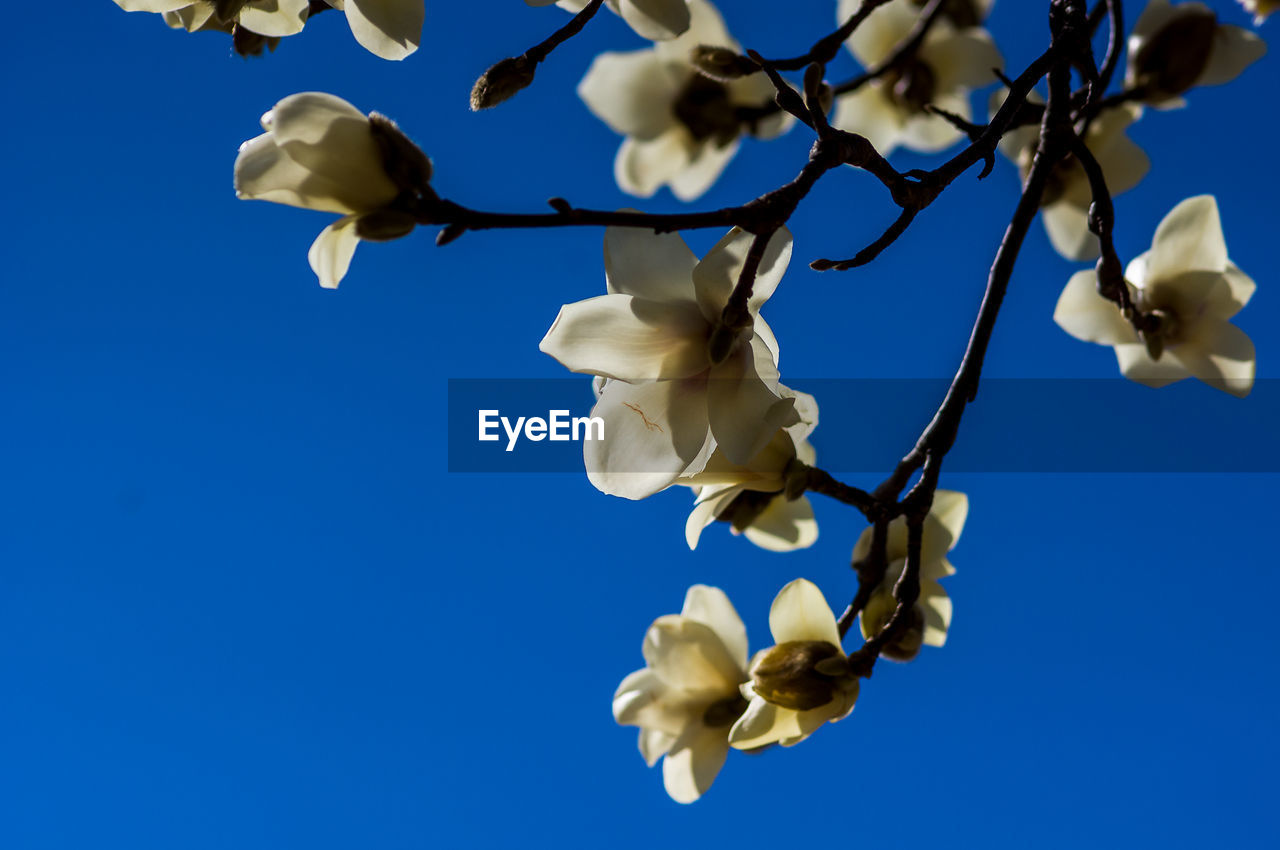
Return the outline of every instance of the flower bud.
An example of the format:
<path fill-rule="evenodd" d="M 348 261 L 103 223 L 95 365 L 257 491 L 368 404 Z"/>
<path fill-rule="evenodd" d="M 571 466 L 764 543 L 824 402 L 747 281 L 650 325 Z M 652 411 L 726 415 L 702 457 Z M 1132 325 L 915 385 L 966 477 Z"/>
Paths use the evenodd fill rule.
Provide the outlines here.
<path fill-rule="evenodd" d="M 368 117 L 374 139 L 378 147 L 386 174 L 401 191 L 416 195 L 435 196 L 429 185 L 433 171 L 431 161 L 422 150 L 407 137 L 391 119 L 377 112 L 371 112 Z"/>
<path fill-rule="evenodd" d="M 725 47 L 706 45 L 698 45 L 690 52 L 690 60 L 700 73 L 718 82 L 725 83 L 755 73 L 760 70 L 755 63 L 731 49 Z"/>
<path fill-rule="evenodd" d="M 842 680 L 850 677 L 846 658 L 841 649 L 825 641 L 802 641 L 784 642 L 763 651 L 757 655 L 751 666 L 752 686 L 756 694 L 773 704 L 795 710 L 808 710 L 830 703 L 843 684 Z"/>
<path fill-rule="evenodd" d="M 413 215 L 399 210 L 380 210 L 360 217 L 356 222 L 356 232 L 360 239 L 368 241 L 389 241 L 408 235 L 415 227 L 417 223 Z"/>
<path fill-rule="evenodd" d="M 1138 85 L 1145 88 L 1152 99 L 1162 99 L 1175 97 L 1193 86 L 1207 67 L 1218 27 L 1216 14 L 1206 9 L 1190 9 L 1171 21 L 1142 45 L 1134 58 L 1134 79 Z"/>
<path fill-rule="evenodd" d="M 474 112 L 490 108 L 509 99 L 534 81 L 536 68 L 536 64 L 522 56 L 502 60 L 491 67 L 476 81 L 471 92 L 470 107 Z"/>

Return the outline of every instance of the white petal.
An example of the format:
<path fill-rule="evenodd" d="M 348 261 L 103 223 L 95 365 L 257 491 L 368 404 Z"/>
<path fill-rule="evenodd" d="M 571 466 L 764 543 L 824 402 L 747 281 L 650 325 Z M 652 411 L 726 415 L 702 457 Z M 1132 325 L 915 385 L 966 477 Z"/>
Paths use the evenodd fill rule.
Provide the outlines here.
<path fill-rule="evenodd" d="M 730 36 L 720 14 L 714 6 L 705 0 L 688 0 L 689 24 L 678 38 L 657 40 L 654 48 L 665 61 L 688 66 L 690 50 L 701 44 L 737 48 L 737 44 Z M 624 10 L 624 18 L 635 27 L 633 21 L 627 18 Z"/>
<path fill-rule="evenodd" d="M 239 14 L 238 21 L 245 29 L 269 37 L 283 37 L 296 34 L 302 31 L 306 20 L 310 0 L 262 0 L 245 5 Z"/>
<path fill-rule="evenodd" d="M 299 207 L 343 214 L 356 212 L 340 198 L 345 194 L 343 187 L 325 176 L 306 169 L 286 154 L 275 142 L 271 133 L 266 133 L 242 143 L 234 167 L 234 184 L 237 197 L 247 200 L 262 200 Z"/>
<path fill-rule="evenodd" d="M 690 11 L 684 0 L 619 0 L 619 10 L 622 17 L 638 35 L 653 40 L 662 40 L 673 39 L 690 29 Z"/>
<path fill-rule="evenodd" d="M 791 738 L 801 734 L 796 711 L 780 707 L 766 701 L 762 697 L 754 696 L 751 700 L 746 711 L 731 728 L 728 739 L 731 746 L 737 749 L 752 749 L 778 742 L 784 738 Z"/>
<path fill-rule="evenodd" d="M 613 697 L 612 709 L 615 721 L 621 725 L 637 726 L 662 732 L 674 740 L 685 728 L 691 719 L 689 705 L 682 700 L 683 694 L 674 691 L 651 670 L 645 668 L 629 674 L 620 684 Z"/>
<path fill-rule="evenodd" d="M 995 70 L 1003 69 L 1003 58 L 988 32 L 984 29 L 975 27 L 926 41 L 920 51 L 920 58 L 928 64 L 935 74 L 935 85 L 938 92 L 949 93 L 959 89 L 968 89 L 984 87 L 998 81 Z"/>
<path fill-rule="evenodd" d="M 1161 222 L 1156 231 L 1147 263 L 1147 283 L 1163 280 L 1172 280 L 1185 272 L 1197 270 L 1219 272 L 1225 271 L 1228 260 L 1216 201 L 1212 195 L 1201 195 L 1181 201 Z"/>
<path fill-rule="evenodd" d="M 1072 276 L 1060 296 L 1053 315 L 1054 321 L 1068 333 L 1080 340 L 1110 345 L 1138 342 L 1136 331 L 1125 319 L 1115 304 L 1099 295 L 1096 289 L 1097 276 L 1094 270 L 1083 270 Z"/>
<path fill-rule="evenodd" d="M 1056 251 L 1065 258 L 1073 261 L 1082 262 L 1096 258 L 1100 252 L 1099 240 L 1089 231 L 1086 211 L 1066 201 L 1061 201 L 1042 207 L 1042 218 L 1051 243 Z"/>
<path fill-rule="evenodd" d="M 1256 369 L 1256 354 L 1252 341 L 1243 331 L 1226 321 L 1204 319 L 1196 324 L 1193 337 L 1171 349 L 1165 356 L 1171 355 L 1183 364 L 1193 375 L 1211 386 L 1240 397 L 1248 396 L 1254 382 Z"/>
<path fill-rule="evenodd" d="M 324 288 L 335 289 L 346 275 L 355 251 L 360 241 L 356 231 L 357 216 L 346 216 L 325 228 L 313 243 L 308 253 L 309 264 L 319 279 L 320 285 Z"/>
<path fill-rule="evenodd" d="M 818 528 L 810 502 L 804 497 L 788 501 L 781 493 L 770 502 L 768 506 L 744 531 L 746 538 L 754 544 L 769 551 L 782 552 L 806 548 L 817 542 Z"/>
<path fill-rule="evenodd" d="M 638 746 L 642 756 L 649 767 L 653 767 L 659 759 L 668 752 L 677 739 L 675 735 L 656 729 L 650 729 L 642 728 L 638 737 Z"/>
<path fill-rule="evenodd" d="M 381 58 L 395 61 L 404 59 L 417 50 L 421 42 L 421 34 L 424 17 L 424 0 L 345 0 L 345 12 L 351 31 L 359 44 Z"/>
<path fill-rule="evenodd" d="M 710 429 L 719 449 L 730 462 L 744 466 L 771 441 L 776 431 L 794 417 L 794 399 L 780 398 L 760 376 L 755 361 L 757 346 L 741 345 L 723 362 L 711 368 L 707 387 L 707 410 Z M 765 360 L 772 356 L 762 344 L 758 344 Z"/>
<path fill-rule="evenodd" d="M 654 138 L 673 125 L 675 119 L 670 107 L 688 77 L 688 72 L 680 72 L 661 60 L 652 49 L 630 52 L 605 52 L 596 57 L 578 86 L 577 93 L 592 112 L 615 132 L 643 140 Z"/>
<path fill-rule="evenodd" d="M 693 141 L 683 126 L 674 126 L 654 139 L 640 140 L 629 137 L 624 140 L 615 159 L 615 178 L 620 190 L 637 197 L 651 197 L 661 186 L 666 184 L 688 165 L 692 157 Z"/>
<path fill-rule="evenodd" d="M 199 2 L 165 14 L 166 23 L 173 28 L 182 28 L 189 32 L 199 31 L 209 22 L 215 10 L 212 2 Z"/>
<path fill-rule="evenodd" d="M 1228 262 L 1224 275 L 1230 296 L 1229 302 L 1211 305 L 1219 318 L 1228 319 L 1232 317 L 1250 301 L 1256 289 L 1256 284 L 1252 279 L 1232 263 Z"/>
<path fill-rule="evenodd" d="M 1102 114 L 1090 130 L 1088 144 L 1103 172 L 1112 195 L 1117 195 L 1132 189 L 1143 179 L 1150 169 L 1150 161 L 1145 152 L 1124 133 L 1125 129 L 1134 122 L 1142 112 L 1135 107 L 1128 110 L 1122 109 L 1110 110 Z M 1087 180 L 1078 165 L 1074 170 L 1079 179 L 1079 187 L 1082 192 L 1088 192 Z"/>
<path fill-rule="evenodd" d="M 685 202 L 697 200 L 713 185 L 735 154 L 739 146 L 739 141 L 735 139 L 722 146 L 709 141 L 704 142 L 696 146 L 687 165 L 671 177 L 669 183 L 673 196 Z"/>
<path fill-rule="evenodd" d="M 769 616 L 770 629 L 775 643 L 780 644 L 791 641 L 824 641 L 837 647 L 841 645 L 835 617 L 820 590 L 812 583 L 804 579 L 796 579 L 785 586 L 773 601 Z"/>
<path fill-rule="evenodd" d="M 686 542 L 691 550 L 695 550 L 703 530 L 714 522 L 716 518 L 743 490 L 742 486 L 736 485 L 714 491 L 714 495 L 704 498 L 700 497 L 686 521 Z M 710 488 L 703 488 L 705 493 Z"/>
<path fill-rule="evenodd" d="M 963 530 L 969 510 L 969 501 L 967 495 L 962 492 L 940 489 L 935 492 L 930 512 L 950 534 L 952 541 L 952 548 L 959 538 Z"/>
<path fill-rule="evenodd" d="M 881 83 L 877 81 L 865 85 L 853 92 L 839 96 L 836 100 L 836 107 L 831 120 L 832 125 L 839 129 L 864 136 L 881 155 L 887 156 L 899 145 L 904 129 L 905 118 L 902 113 L 887 96 Z"/>
<path fill-rule="evenodd" d="M 963 137 L 963 133 L 941 116 L 931 113 L 912 113 L 905 119 L 899 143 L 911 150 L 924 153 L 933 153 L 941 151 L 953 145 Z M 947 94 L 939 94 L 934 101 L 935 105 L 966 120 L 971 119 L 971 109 L 967 95 Z"/>
<path fill-rule="evenodd" d="M 553 357 L 571 371 L 634 382 L 684 378 L 704 372 L 709 365 L 706 343 L 706 324 L 692 302 L 659 302 L 618 294 L 607 294 L 563 306 L 552 326 L 539 344 L 539 349 Z"/>
<path fill-rule="evenodd" d="M 605 440 L 584 441 L 584 460 L 590 482 L 602 492 L 631 499 L 644 498 L 670 485 L 700 458 L 710 439 L 706 415 L 706 381 L 691 380 L 665 381 L 638 386 L 611 380 L 591 413 L 605 420 Z"/>
<path fill-rule="evenodd" d="M 183 8 L 192 4 L 193 0 L 113 0 L 119 7 L 126 11 L 136 11 L 156 13 L 170 12 Z"/>
<path fill-rule="evenodd" d="M 667 615 L 656 619 L 646 634 L 642 649 L 648 667 L 669 688 L 692 695 L 705 695 L 713 699 L 716 695 L 732 695 L 745 677 L 743 671 L 712 627 L 704 623 L 678 615 Z"/>
<path fill-rule="evenodd" d="M 699 305 L 708 321 L 717 322 L 740 276 L 750 247 L 755 236 L 735 226 L 709 251 L 693 270 L 693 281 Z M 792 254 L 792 236 L 784 226 L 772 236 L 767 244 L 759 266 L 748 307 L 755 311 L 774 293 L 784 274 Z"/>
<path fill-rule="evenodd" d="M 904 2 L 891 2 L 872 12 L 854 31 L 845 44 L 864 67 L 870 67 L 886 59 L 911 32 L 918 18 L 919 10 Z M 837 6 L 837 24 L 843 24 L 862 4 L 862 0 L 840 0 Z"/>
<path fill-rule="evenodd" d="M 1120 370 L 1125 377 L 1150 387 L 1159 388 L 1183 379 L 1189 377 L 1190 373 L 1180 361 L 1167 353 L 1157 361 L 1150 358 L 1145 345 L 1140 344 L 1116 345 L 1115 352 Z"/>
<path fill-rule="evenodd" d="M 923 609 L 925 624 L 923 640 L 924 644 L 935 647 L 944 647 L 952 616 L 953 604 L 946 592 L 936 582 L 922 583 L 921 596 L 919 603 Z"/>
<path fill-rule="evenodd" d="M 1227 25 L 1219 25 L 1216 30 L 1212 48 L 1207 66 L 1196 81 L 1196 85 L 1207 86 L 1224 84 L 1234 79 L 1247 67 L 1264 56 L 1267 51 L 1266 43 L 1252 31 L 1239 27 Z"/>
<path fill-rule="evenodd" d="M 681 615 L 687 618 L 707 625 L 716 633 L 741 671 L 745 674 L 748 660 L 748 644 L 745 626 L 726 594 L 721 589 L 704 585 L 692 585 L 687 592 Z"/>
<path fill-rule="evenodd" d="M 670 797 L 678 803 L 692 803 L 708 790 L 725 762 L 730 748 L 726 728 L 709 728 L 697 722 L 675 743 L 665 757 L 663 767 L 664 787 Z"/>
<path fill-rule="evenodd" d="M 639 228 L 611 227 L 606 229 L 604 240 L 604 259 L 608 292 L 626 294 L 655 301 L 678 302 L 692 302 L 696 300 L 693 278 L 693 271 L 698 261 L 678 232 L 659 234 Z"/>

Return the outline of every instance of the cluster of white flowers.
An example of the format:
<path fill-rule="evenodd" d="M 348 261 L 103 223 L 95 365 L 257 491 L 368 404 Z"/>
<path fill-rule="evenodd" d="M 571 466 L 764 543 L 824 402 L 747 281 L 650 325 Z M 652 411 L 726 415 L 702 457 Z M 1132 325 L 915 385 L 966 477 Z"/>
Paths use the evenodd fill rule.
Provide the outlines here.
<path fill-rule="evenodd" d="M 264 45 L 273 49 L 280 38 L 301 33 L 310 15 L 311 0 L 165 0 L 113 0 L 123 10 L 159 13 L 170 26 L 191 32 L 211 30 L 230 32 L 243 31 L 263 39 L 240 52 L 259 53 Z M 344 12 L 353 35 L 359 44 L 379 57 L 390 60 L 402 60 L 419 48 L 424 17 L 424 0 L 323 0 L 328 6 Z"/>

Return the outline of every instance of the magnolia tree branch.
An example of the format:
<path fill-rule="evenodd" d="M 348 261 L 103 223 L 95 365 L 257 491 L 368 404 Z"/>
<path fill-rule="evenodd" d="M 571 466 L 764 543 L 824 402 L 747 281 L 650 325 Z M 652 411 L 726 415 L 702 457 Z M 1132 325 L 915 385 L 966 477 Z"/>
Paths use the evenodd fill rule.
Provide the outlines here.
<path fill-rule="evenodd" d="M 471 109 L 478 110 L 489 108 L 508 99 L 533 82 L 537 66 L 543 61 L 559 46 L 582 31 L 588 21 L 596 15 L 604 0 L 590 0 L 590 2 L 567 23 L 543 41 L 530 48 L 519 56 L 502 60 L 491 67 L 476 81 L 471 94 Z"/>
<path fill-rule="evenodd" d="M 887 3 L 891 0 L 864 0 L 860 7 L 843 22 L 839 28 L 815 42 L 811 48 L 803 54 L 788 59 L 767 60 L 751 57 L 762 68 L 770 67 L 778 70 L 800 70 L 812 63 L 827 64 L 835 58 L 840 47 L 875 9 Z M 934 5 L 938 4 L 941 0 L 934 0 Z"/>

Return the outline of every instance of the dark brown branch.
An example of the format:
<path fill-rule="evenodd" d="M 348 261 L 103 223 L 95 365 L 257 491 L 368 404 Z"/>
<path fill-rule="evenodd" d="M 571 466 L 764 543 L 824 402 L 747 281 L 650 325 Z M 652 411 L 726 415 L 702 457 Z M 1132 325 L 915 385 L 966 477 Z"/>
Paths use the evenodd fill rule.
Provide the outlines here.
<path fill-rule="evenodd" d="M 839 95 L 854 91 L 866 84 L 890 72 L 915 54 L 944 9 L 945 0 L 931 0 L 930 4 L 922 11 L 919 19 L 913 29 L 895 49 L 892 53 L 875 66 L 866 70 L 861 74 L 833 87 L 834 94 Z"/>
<path fill-rule="evenodd" d="M 786 71 L 800 70 L 812 63 L 827 64 L 837 55 L 840 47 L 875 9 L 886 4 L 890 0 L 864 0 L 861 6 L 833 32 L 820 39 L 805 53 L 791 58 L 772 60 L 760 60 L 756 63 L 763 67 L 771 67 L 777 70 Z"/>

